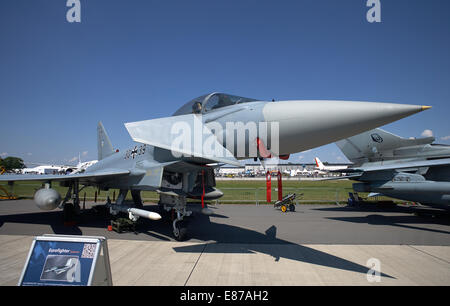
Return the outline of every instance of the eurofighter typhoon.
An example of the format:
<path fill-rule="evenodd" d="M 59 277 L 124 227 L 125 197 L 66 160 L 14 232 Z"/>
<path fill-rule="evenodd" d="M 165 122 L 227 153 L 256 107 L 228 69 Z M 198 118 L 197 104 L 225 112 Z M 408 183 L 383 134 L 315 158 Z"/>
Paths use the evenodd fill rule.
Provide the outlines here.
<path fill-rule="evenodd" d="M 301 100 L 270 102 L 219 93 L 211 93 L 191 100 L 169 117 L 126 123 L 125 127 L 136 144 L 133 148 L 120 152 L 114 149 L 102 124 L 98 124 L 98 162 L 81 173 L 66 175 L 1 175 L 0 181 L 42 181 L 46 186 L 36 192 L 34 199 L 38 207 L 45 210 L 61 208 L 67 213 L 79 211 L 79 198 L 80 186 L 94 186 L 103 190 L 120 189 L 116 203 L 106 203 L 111 213 L 126 212 L 133 221 L 140 217 L 159 220 L 160 215 L 143 209 L 140 193 L 145 190 L 158 191 L 160 212 L 171 212 L 173 229 L 174 238 L 182 241 L 187 235 L 187 222 L 192 212 L 186 209 L 186 198 L 202 199 L 202 214 L 212 214 L 210 210 L 203 204 L 203 200 L 217 199 L 224 194 L 215 187 L 214 168 L 224 164 L 240 165 L 238 160 L 253 158 L 262 160 L 275 157 L 288 160 L 289 155 L 340 140 L 412 115 L 430 107 L 402 104 L 365 102 L 316 100 Z M 57 191 L 51 188 L 51 184 L 56 181 L 69 189 L 63 200 Z M 134 201 L 133 207 L 126 206 L 124 200 L 129 190 Z"/>

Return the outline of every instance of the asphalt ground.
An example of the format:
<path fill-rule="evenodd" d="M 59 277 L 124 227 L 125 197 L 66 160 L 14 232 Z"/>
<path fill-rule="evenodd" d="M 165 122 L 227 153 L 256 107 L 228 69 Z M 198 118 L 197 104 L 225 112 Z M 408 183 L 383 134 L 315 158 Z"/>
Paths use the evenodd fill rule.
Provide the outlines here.
<path fill-rule="evenodd" d="M 354 208 L 345 206 L 327 205 L 297 205 L 295 212 L 284 213 L 270 205 L 238 205 L 224 204 L 210 207 L 214 214 L 210 216 L 202 215 L 199 211 L 201 206 L 193 204 L 188 206 L 194 213 L 189 222 L 188 241 L 193 242 L 294 244 L 362 244 L 395 245 L 407 244 L 412 245 L 427 245 L 450 246 L 450 217 L 446 214 L 416 216 L 410 207 L 394 207 L 380 208 L 374 205 Z M 62 219 L 62 211 L 58 209 L 53 211 L 41 211 L 32 200 L 17 200 L 15 201 L 0 201 L 0 235 L 29 235 L 34 236 L 43 234 L 100 235 L 110 239 L 142 240 L 151 241 L 173 241 L 171 223 L 166 220 L 155 221 L 140 219 L 137 228 L 137 233 L 119 233 L 107 231 L 110 221 L 104 214 L 92 212 L 93 203 L 86 204 L 86 210 L 82 214 L 76 226 L 64 226 Z M 157 204 L 143 206 L 148 210 L 157 211 Z"/>
<path fill-rule="evenodd" d="M 395 208 L 388 211 L 374 207 L 370 207 L 362 209 L 324 205 L 298 205 L 296 211 L 284 213 L 275 209 L 270 205 L 219 205 L 215 211 L 215 215 L 205 220 L 205 225 L 198 227 L 191 235 L 200 240 L 210 240 L 225 243 L 279 243 L 308 244 L 378 244 L 450 245 L 450 220 L 447 216 L 433 217 L 418 217 L 411 213 L 409 209 Z"/>
<path fill-rule="evenodd" d="M 194 286 L 223 285 L 227 286 L 248 285 L 450 285 L 450 219 L 447 214 L 421 217 L 414 215 L 410 207 L 380 208 L 372 205 L 360 208 L 326 205 L 298 205 L 295 212 L 284 213 L 270 205 L 225 205 L 209 206 L 215 213 L 210 217 L 199 213 L 200 205 L 189 205 L 194 212 L 189 227 L 189 239 L 184 242 L 173 241 L 170 221 L 141 220 L 136 233 L 119 233 L 108 231 L 109 219 L 100 213 L 93 213 L 90 202 L 76 226 L 63 226 L 61 210 L 45 212 L 38 209 L 31 200 L 0 201 L 0 285 L 17 285 L 33 237 L 45 234 L 60 234 L 98 236 L 107 236 L 114 285 L 190 285 Z M 369 282 L 367 277 L 369 269 L 366 263 L 373 259 L 380 260 L 380 282 Z M 157 211 L 157 205 L 145 205 L 145 209 Z"/>

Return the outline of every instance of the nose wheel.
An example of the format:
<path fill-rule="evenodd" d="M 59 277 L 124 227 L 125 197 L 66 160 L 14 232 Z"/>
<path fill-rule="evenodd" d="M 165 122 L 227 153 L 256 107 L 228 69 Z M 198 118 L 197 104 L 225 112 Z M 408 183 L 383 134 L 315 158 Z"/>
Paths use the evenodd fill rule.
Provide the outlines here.
<path fill-rule="evenodd" d="M 174 238 L 178 241 L 182 241 L 186 239 L 187 235 L 187 222 L 183 220 L 179 220 L 177 219 L 173 221 L 173 232 Z"/>
<path fill-rule="evenodd" d="M 192 211 L 186 210 L 186 200 L 185 196 L 181 196 L 172 192 L 168 192 L 164 193 L 160 192 L 160 200 L 158 204 L 160 209 L 168 219 L 172 221 L 173 233 L 174 238 L 178 241 L 182 241 L 186 239 L 188 230 L 187 230 L 188 222 L 185 218 L 192 215 Z"/>

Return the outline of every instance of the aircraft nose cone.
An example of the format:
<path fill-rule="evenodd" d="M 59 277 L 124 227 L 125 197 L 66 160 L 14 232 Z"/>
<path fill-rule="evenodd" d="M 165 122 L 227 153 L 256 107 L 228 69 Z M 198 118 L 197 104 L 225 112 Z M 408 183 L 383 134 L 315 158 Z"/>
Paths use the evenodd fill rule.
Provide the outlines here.
<path fill-rule="evenodd" d="M 303 151 L 358 134 L 384 125 L 427 109 L 431 107 L 412 105 L 388 103 L 345 101 L 313 100 L 307 100 L 303 101 L 285 101 L 268 103 L 264 106 L 263 111 L 264 119 L 268 122 L 278 122 L 279 126 L 279 154 L 288 154 Z"/>

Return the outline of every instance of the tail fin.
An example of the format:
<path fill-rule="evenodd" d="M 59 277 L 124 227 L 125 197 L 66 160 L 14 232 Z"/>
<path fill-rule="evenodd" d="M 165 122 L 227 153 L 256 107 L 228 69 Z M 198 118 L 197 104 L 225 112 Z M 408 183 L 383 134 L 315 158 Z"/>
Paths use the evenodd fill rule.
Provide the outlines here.
<path fill-rule="evenodd" d="M 99 122 L 98 125 L 97 130 L 98 150 L 98 159 L 99 161 L 113 154 L 114 153 L 112 145 L 104 127 L 103 126 L 102 122 Z"/>
<path fill-rule="evenodd" d="M 417 139 L 413 138 L 409 139 L 401 137 L 378 128 L 377 128 L 337 142 L 336 144 L 347 158 L 354 163 L 357 164 L 368 161 L 375 161 L 391 155 L 393 150 L 401 147 L 428 144 L 432 143 L 436 139 L 433 137 L 429 137 Z"/>
<path fill-rule="evenodd" d="M 315 160 L 317 168 L 320 170 L 324 169 L 324 165 L 323 164 L 318 157 L 315 157 Z"/>

